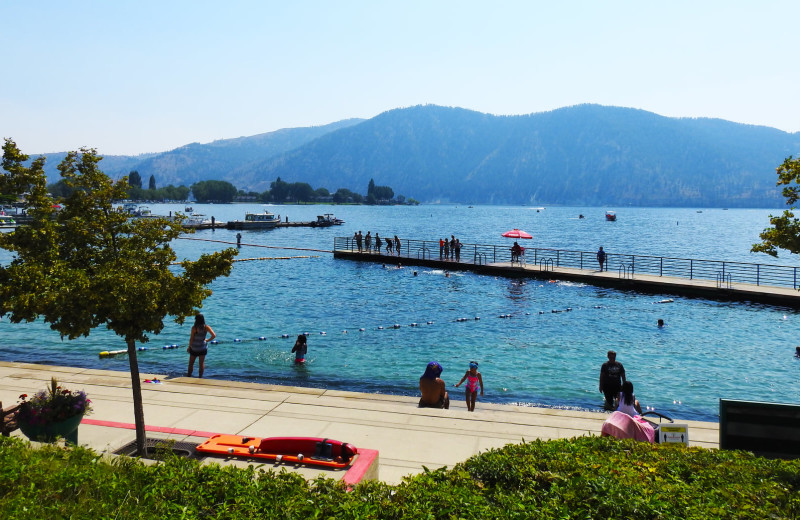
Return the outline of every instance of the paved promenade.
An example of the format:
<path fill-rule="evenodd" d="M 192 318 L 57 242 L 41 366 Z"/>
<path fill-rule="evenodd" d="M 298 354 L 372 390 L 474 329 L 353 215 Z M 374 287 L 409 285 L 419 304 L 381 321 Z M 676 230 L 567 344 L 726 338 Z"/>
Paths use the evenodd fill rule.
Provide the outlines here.
<path fill-rule="evenodd" d="M 142 373 L 142 380 L 157 377 L 161 384 L 142 383 L 145 417 L 149 438 L 172 439 L 198 444 L 212 433 L 238 434 L 256 437 L 281 436 L 327 437 L 351 443 L 361 449 L 377 450 L 377 478 L 388 483 L 399 483 L 404 476 L 423 472 L 423 465 L 431 469 L 454 465 L 479 452 L 524 440 L 569 438 L 586 435 L 598 435 L 606 414 L 602 413 L 495 405 L 478 402 L 475 413 L 468 413 L 459 391 L 451 395 L 451 410 L 418 409 L 417 398 L 192 378 L 166 379 L 159 375 Z M 31 394 L 46 387 L 53 376 L 69 390 L 85 390 L 93 403 L 94 413 L 84 418 L 79 430 L 79 443 L 100 451 L 112 452 L 135 439 L 129 373 L 68 367 L 0 362 L 0 398 L 5 406 L 16 403 L 21 393 Z M 691 445 L 712 448 L 718 447 L 719 429 L 717 423 L 675 420 L 689 423 Z M 309 477 L 315 477 L 321 470 L 291 467 Z M 334 478 L 343 477 L 335 471 L 327 474 Z"/>

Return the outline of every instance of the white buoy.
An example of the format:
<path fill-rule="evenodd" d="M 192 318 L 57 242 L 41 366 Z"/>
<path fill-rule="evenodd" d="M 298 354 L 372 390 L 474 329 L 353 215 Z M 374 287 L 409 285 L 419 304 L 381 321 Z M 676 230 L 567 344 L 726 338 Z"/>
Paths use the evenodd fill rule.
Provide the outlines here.
<path fill-rule="evenodd" d="M 365 328 L 359 328 L 360 333 L 361 332 L 364 332 L 365 330 Z"/>

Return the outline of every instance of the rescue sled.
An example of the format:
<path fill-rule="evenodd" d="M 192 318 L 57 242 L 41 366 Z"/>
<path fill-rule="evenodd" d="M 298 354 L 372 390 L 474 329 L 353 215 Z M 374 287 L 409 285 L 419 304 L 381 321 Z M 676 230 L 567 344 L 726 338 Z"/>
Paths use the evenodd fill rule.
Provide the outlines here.
<path fill-rule="evenodd" d="M 216 455 L 272 460 L 276 462 L 297 463 L 340 469 L 347 467 L 358 452 L 357 448 L 351 444 L 331 439 L 310 437 L 278 437 L 262 438 L 233 435 L 215 435 L 196 447 L 196 451 Z"/>

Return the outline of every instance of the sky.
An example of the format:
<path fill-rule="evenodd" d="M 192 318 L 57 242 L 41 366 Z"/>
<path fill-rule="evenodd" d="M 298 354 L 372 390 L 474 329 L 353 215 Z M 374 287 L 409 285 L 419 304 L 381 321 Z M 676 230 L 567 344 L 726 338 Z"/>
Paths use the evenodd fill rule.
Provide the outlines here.
<path fill-rule="evenodd" d="M 286 128 L 321 125 L 349 118 L 370 118 L 389 110 L 423 104 L 453 106 L 498 115 L 531 114 L 584 103 L 638 108 L 671 117 L 709 117 L 800 132 L 800 72 L 797 35 L 800 4 L 797 0 L 608 1 L 334 0 L 303 1 L 105 0 L 0 0 L 0 46 L 3 50 L 0 78 L 0 137 L 12 138 L 23 152 L 32 155 L 91 147 L 103 155 L 130 155 L 166 151 L 190 143 L 254 135 Z"/>

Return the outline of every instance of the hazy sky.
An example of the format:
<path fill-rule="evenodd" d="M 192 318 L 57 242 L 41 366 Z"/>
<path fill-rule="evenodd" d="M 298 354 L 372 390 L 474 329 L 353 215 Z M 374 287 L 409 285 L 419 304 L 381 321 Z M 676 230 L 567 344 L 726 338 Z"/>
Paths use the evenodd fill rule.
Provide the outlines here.
<path fill-rule="evenodd" d="M 289 127 L 320 125 L 352 117 L 369 118 L 387 110 L 421 104 L 455 106 L 495 114 L 527 114 L 583 103 L 636 107 L 667 116 L 720 118 L 793 132 L 800 131 L 800 48 L 797 37 L 800 1 L 722 1 L 482 1 L 314 1 L 32 0 L 0 0 L 0 47 L 3 51 L 0 79 L 0 137 L 12 137 L 25 153 L 33 154 L 93 147 L 105 155 L 164 151 L 186 144 L 262 133 Z"/>

